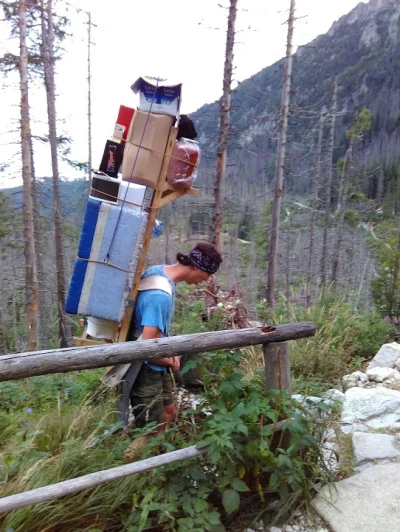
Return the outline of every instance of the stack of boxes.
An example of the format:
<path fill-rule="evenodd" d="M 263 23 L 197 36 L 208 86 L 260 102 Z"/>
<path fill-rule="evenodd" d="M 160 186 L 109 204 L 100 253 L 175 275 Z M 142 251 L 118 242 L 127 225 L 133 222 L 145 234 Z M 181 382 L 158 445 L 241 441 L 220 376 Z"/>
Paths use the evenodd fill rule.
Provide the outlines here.
<path fill-rule="evenodd" d="M 171 127 L 177 122 L 181 99 L 181 84 L 173 85 L 162 84 L 151 78 L 139 78 L 131 87 L 134 92 L 139 94 L 139 105 L 137 110 L 124 106 L 120 107 L 113 135 L 106 143 L 99 170 L 92 173 L 92 187 L 86 208 L 76 263 L 73 272 L 65 309 L 68 313 L 89 316 L 88 335 L 99 337 L 114 336 L 124 315 L 137 263 L 139 259 L 148 216 L 146 210 L 147 187 L 156 190 Z"/>

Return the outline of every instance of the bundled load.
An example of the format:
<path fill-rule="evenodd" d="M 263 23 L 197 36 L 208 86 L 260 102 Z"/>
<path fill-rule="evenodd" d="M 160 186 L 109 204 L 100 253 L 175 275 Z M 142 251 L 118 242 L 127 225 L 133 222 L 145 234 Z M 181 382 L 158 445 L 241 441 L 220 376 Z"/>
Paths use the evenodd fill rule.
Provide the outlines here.
<path fill-rule="evenodd" d="M 108 203 L 89 198 L 86 209 L 77 257 L 71 280 L 70 288 L 66 304 L 66 311 L 72 314 L 81 314 L 118 322 L 122 320 L 132 282 L 132 273 L 135 271 L 140 252 L 140 247 L 148 215 L 143 211 L 112 205 Z"/>
<path fill-rule="evenodd" d="M 98 170 L 93 170 L 90 195 L 87 203 L 77 256 L 73 271 L 66 304 L 66 311 L 71 314 L 79 314 L 87 317 L 87 334 L 93 337 L 111 339 L 117 339 L 119 324 L 123 321 L 128 305 L 132 306 L 133 283 L 139 260 L 143 260 L 150 236 L 154 238 L 163 234 L 163 224 L 150 214 L 148 207 L 154 208 L 152 203 L 155 191 L 162 191 L 166 185 L 178 190 L 191 188 L 196 178 L 200 155 L 199 144 L 194 140 L 197 135 L 192 121 L 185 115 L 179 117 L 182 89 L 182 85 L 161 83 L 158 79 L 141 77 L 131 87 L 134 92 L 139 94 L 138 110 L 121 104 L 112 136 L 106 141 L 103 156 Z M 174 125 L 178 127 L 175 144 L 169 139 L 175 139 Z M 170 158 L 169 165 L 165 166 L 165 156 Z"/>

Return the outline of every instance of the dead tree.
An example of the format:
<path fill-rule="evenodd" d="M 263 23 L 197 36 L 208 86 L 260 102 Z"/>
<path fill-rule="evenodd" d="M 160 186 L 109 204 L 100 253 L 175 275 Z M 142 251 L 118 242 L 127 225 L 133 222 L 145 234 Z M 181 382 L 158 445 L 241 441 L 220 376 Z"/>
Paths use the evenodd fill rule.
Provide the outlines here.
<path fill-rule="evenodd" d="M 26 275 L 26 300 L 27 316 L 28 350 L 32 351 L 37 349 L 38 337 L 38 287 L 36 263 L 36 254 L 34 236 L 32 193 L 31 181 L 32 166 L 32 157 L 30 141 L 31 134 L 28 89 L 28 63 L 27 34 L 27 23 L 26 19 L 27 9 L 27 4 L 26 0 L 19 0 L 19 22 L 20 56 L 19 66 L 21 99 L 21 147 L 22 167 L 23 189 L 23 213 L 24 235 L 24 248 Z"/>
<path fill-rule="evenodd" d="M 311 295 L 310 294 L 310 287 L 312 275 L 313 257 L 314 251 L 315 229 L 318 205 L 318 190 L 321 171 L 321 167 L 322 145 L 326 112 L 325 108 L 323 108 L 320 116 L 319 123 L 318 136 L 316 160 L 316 165 L 314 174 L 313 187 L 312 214 L 311 212 L 310 231 L 309 253 L 308 262 L 308 270 L 306 286 L 306 301 L 307 307 L 310 306 Z"/>
<path fill-rule="evenodd" d="M 91 109 L 92 105 L 91 88 L 91 31 L 92 25 L 91 16 L 91 12 L 88 12 L 88 52 L 87 61 L 88 71 L 88 75 L 87 79 L 88 83 L 88 194 L 90 194 L 91 185 L 92 179 L 92 113 Z"/>
<path fill-rule="evenodd" d="M 336 76 L 334 81 L 331 111 L 331 121 L 329 145 L 328 160 L 328 169 L 325 190 L 325 209 L 323 233 L 323 245 L 321 263 L 321 285 L 323 289 L 326 284 L 326 278 L 328 258 L 328 236 L 330 224 L 331 195 L 333 171 L 333 163 L 335 139 L 335 131 L 337 108 L 337 102 L 338 80 Z"/>
<path fill-rule="evenodd" d="M 216 173 L 214 187 L 214 200 L 212 212 L 212 222 L 210 234 L 210 240 L 219 250 L 221 246 L 220 242 L 223 213 L 225 189 L 226 165 L 228 141 L 229 129 L 229 120 L 231 101 L 233 62 L 234 53 L 235 29 L 238 0 L 230 0 L 227 28 L 223 84 L 223 92 L 220 103 Z M 209 294 L 215 294 L 216 290 L 215 280 L 213 278 L 208 284 L 206 303 L 208 307 L 216 303 L 218 299 Z"/>
<path fill-rule="evenodd" d="M 280 128 L 277 152 L 277 164 L 275 182 L 275 189 L 272 212 L 268 259 L 266 296 L 268 306 L 272 308 L 275 298 L 276 274 L 277 258 L 279 238 L 279 223 L 284 181 L 287 131 L 290 99 L 291 79 L 293 54 L 292 47 L 294 22 L 295 0 L 291 0 L 288 24 L 287 45 L 286 53 L 285 70 L 282 92 L 282 102 Z"/>
<path fill-rule="evenodd" d="M 214 187 L 214 202 L 212 216 L 211 241 L 218 249 L 220 246 L 220 240 L 223 212 L 227 152 L 229 128 L 229 120 L 231 100 L 231 90 L 233 66 L 235 32 L 235 28 L 238 0 L 230 0 L 227 30 L 226 46 L 223 83 L 223 93 L 220 102 L 219 127 L 218 136 L 216 175 Z"/>
<path fill-rule="evenodd" d="M 340 251 L 342 243 L 345 215 L 347 200 L 349 180 L 349 168 L 351 163 L 353 148 L 353 136 L 351 136 L 350 145 L 346 152 L 343 162 L 341 177 L 341 190 L 338 209 L 340 214 L 336 230 L 335 245 L 333 246 L 332 265 L 332 273 L 331 278 L 332 288 L 336 290 L 337 288 L 340 255 Z"/>
<path fill-rule="evenodd" d="M 57 293 L 57 302 L 59 325 L 60 347 L 66 347 L 70 346 L 72 341 L 70 323 L 64 311 L 66 298 L 64 260 L 61 201 L 60 196 L 57 142 L 56 117 L 55 77 L 54 68 L 55 63 L 54 48 L 54 28 L 53 23 L 52 0 L 47 0 L 47 5 L 45 9 L 44 0 L 42 0 L 42 46 L 46 93 L 49 130 L 53 179 L 53 202 L 55 233 L 56 265 Z"/>

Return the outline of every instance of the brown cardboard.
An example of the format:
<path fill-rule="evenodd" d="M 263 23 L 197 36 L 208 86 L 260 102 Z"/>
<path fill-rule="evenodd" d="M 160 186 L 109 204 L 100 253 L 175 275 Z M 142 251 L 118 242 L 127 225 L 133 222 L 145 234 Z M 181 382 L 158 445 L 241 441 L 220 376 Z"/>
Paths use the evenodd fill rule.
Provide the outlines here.
<path fill-rule="evenodd" d="M 171 116 L 151 113 L 148 118 L 146 129 L 139 152 L 132 177 L 132 182 L 154 188 L 156 189 L 163 160 L 163 155 L 165 151 L 170 131 L 175 119 Z M 122 179 L 126 181 L 130 180 L 133 167 L 138 149 L 146 123 L 148 112 L 136 111 L 131 122 L 127 138 L 124 154 L 122 170 Z"/>

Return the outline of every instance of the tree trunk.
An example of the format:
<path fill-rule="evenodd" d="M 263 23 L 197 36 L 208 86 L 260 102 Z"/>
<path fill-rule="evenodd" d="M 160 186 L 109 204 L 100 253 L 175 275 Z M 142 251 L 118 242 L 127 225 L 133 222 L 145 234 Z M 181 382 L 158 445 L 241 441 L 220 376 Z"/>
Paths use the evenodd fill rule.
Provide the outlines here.
<path fill-rule="evenodd" d="M 291 0 L 288 27 L 285 72 L 282 93 L 282 103 L 280 129 L 277 151 L 277 165 L 275 181 L 275 192 L 272 210 L 271 227 L 269 245 L 266 294 L 267 302 L 269 307 L 273 306 L 275 298 L 276 272 L 279 235 L 279 221 L 283 191 L 285 165 L 286 145 L 291 83 L 292 75 L 292 47 L 294 20 L 295 0 Z"/>
<path fill-rule="evenodd" d="M 227 33 L 223 83 L 223 93 L 220 102 L 219 127 L 218 135 L 217 158 L 216 175 L 214 187 L 214 196 L 215 202 L 213 206 L 211 236 L 211 241 L 218 249 L 220 246 L 220 237 L 223 213 L 226 165 L 229 125 L 229 120 L 231 97 L 231 89 L 233 65 L 233 57 L 235 33 L 235 26 L 238 0 L 230 0 Z"/>
<path fill-rule="evenodd" d="M 331 122 L 329 146 L 328 161 L 328 171 L 325 190 L 325 210 L 323 234 L 323 246 L 321 264 L 321 281 L 322 289 L 324 289 L 326 284 L 327 267 L 328 259 L 328 235 L 330 223 L 331 194 L 333 171 L 333 163 L 335 136 L 335 130 L 337 107 L 337 100 L 338 80 L 335 76 L 331 110 Z"/>
<path fill-rule="evenodd" d="M 344 224 L 345 213 L 346 209 L 349 178 L 346 171 L 351 162 L 353 147 L 353 140 L 351 136 L 350 145 L 344 159 L 341 177 L 341 190 L 339 202 L 340 213 L 339 220 L 337 225 L 335 243 L 333 247 L 332 268 L 332 274 L 331 278 L 332 288 L 336 291 L 338 281 L 340 257 L 340 251 L 342 243 Z"/>
<path fill-rule="evenodd" d="M 384 177 L 383 162 L 382 160 L 381 165 L 379 171 L 377 183 L 376 198 L 376 205 L 379 207 L 381 203 L 383 195 L 384 187 Z"/>
<path fill-rule="evenodd" d="M 57 291 L 57 304 L 59 323 L 59 327 L 60 347 L 67 347 L 72 345 L 71 330 L 70 323 L 64 311 L 66 298 L 62 222 L 62 213 L 59 186 L 59 177 L 57 147 L 55 93 L 54 54 L 54 35 L 52 5 L 52 0 L 47 0 L 47 8 L 45 14 L 44 4 L 44 0 L 42 0 L 42 41 L 46 91 L 49 129 L 49 138 L 51 151 L 51 155 L 53 178 L 53 201 L 55 232 L 56 265 Z"/>
<path fill-rule="evenodd" d="M 92 122 L 91 99 L 91 29 L 92 25 L 91 18 L 91 12 L 88 12 L 88 54 L 87 58 L 88 74 L 88 134 L 88 195 L 90 194 L 92 179 Z"/>
<path fill-rule="evenodd" d="M 26 298 L 27 318 L 28 340 L 28 350 L 32 351 L 37 349 L 38 337 L 38 289 L 36 265 L 36 257 L 34 236 L 33 215 L 31 180 L 31 167 L 32 157 L 30 143 L 30 123 L 28 89 L 28 52 L 26 42 L 27 33 L 26 16 L 27 5 L 25 0 L 19 0 L 19 20 L 20 54 L 19 68 L 21 93 L 21 144 L 22 166 L 23 190 L 23 211 L 24 233 L 24 251 L 26 270 Z"/>
<path fill-rule="evenodd" d="M 216 173 L 214 188 L 214 201 L 212 213 L 212 223 L 210 235 L 210 241 L 219 251 L 221 248 L 221 232 L 224 204 L 225 184 L 226 164 L 229 129 L 229 120 L 231 100 L 231 90 L 233 66 L 235 32 L 235 28 L 238 0 L 230 0 L 227 28 L 223 84 L 223 92 L 220 102 Z M 208 284 L 205 301 L 207 306 L 217 303 L 217 298 L 209 294 L 215 294 L 216 290 L 215 278 L 212 278 Z"/>
<path fill-rule="evenodd" d="M 38 301 L 39 305 L 38 320 L 38 344 L 41 349 L 47 349 L 49 345 L 50 335 L 50 318 L 47 306 L 46 288 L 45 281 L 46 277 L 44 269 L 44 263 L 43 259 L 44 253 L 43 237 L 42 233 L 40 217 L 39 194 L 36 180 L 33 154 L 32 135 L 29 140 L 30 144 L 32 158 L 31 163 L 31 178 L 33 215 L 34 233 L 34 237 L 36 249 L 37 268 L 38 288 Z"/>
<path fill-rule="evenodd" d="M 324 126 L 326 111 L 324 107 L 320 114 L 318 137 L 316 161 L 316 166 L 314 174 L 313 191 L 312 210 L 310 226 L 310 241 L 309 246 L 308 269 L 308 273 L 306 285 L 306 304 L 309 308 L 311 299 L 310 290 L 310 286 L 313 273 L 312 271 L 314 250 L 315 228 L 318 204 L 318 191 L 321 169 L 322 144 L 323 138 Z"/>

